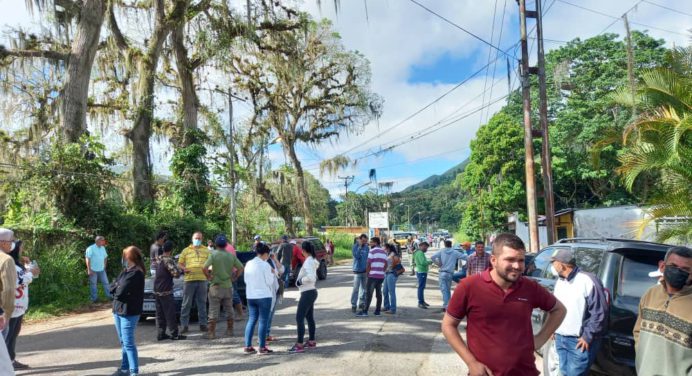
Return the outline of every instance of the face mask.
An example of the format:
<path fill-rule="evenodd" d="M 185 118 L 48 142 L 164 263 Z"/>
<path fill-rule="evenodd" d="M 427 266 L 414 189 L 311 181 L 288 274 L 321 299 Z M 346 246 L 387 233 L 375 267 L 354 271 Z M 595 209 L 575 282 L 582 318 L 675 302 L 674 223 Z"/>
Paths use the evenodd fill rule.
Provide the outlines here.
<path fill-rule="evenodd" d="M 12 241 L 11 246 L 10 252 L 14 251 L 17 242 L 16 241 Z"/>
<path fill-rule="evenodd" d="M 123 268 L 127 268 L 128 264 L 126 259 L 121 259 L 122 266 Z"/>
<path fill-rule="evenodd" d="M 193 245 L 197 247 L 202 245 L 202 240 L 198 239 L 193 239 Z"/>
<path fill-rule="evenodd" d="M 557 277 L 559 277 L 559 273 L 558 272 L 554 266 L 555 265 L 551 265 L 550 270 L 551 274 Z"/>
<path fill-rule="evenodd" d="M 689 278 L 689 273 L 679 268 L 671 266 L 665 266 L 664 271 L 664 278 L 667 284 L 669 284 L 672 288 L 679 289 L 683 288 L 687 282 Z"/>

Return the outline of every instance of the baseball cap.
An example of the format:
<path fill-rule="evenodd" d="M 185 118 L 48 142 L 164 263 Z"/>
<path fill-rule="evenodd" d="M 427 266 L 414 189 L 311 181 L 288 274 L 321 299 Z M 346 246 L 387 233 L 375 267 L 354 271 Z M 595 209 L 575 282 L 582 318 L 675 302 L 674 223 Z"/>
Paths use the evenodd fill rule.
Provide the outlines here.
<path fill-rule="evenodd" d="M 215 244 L 217 247 L 224 248 L 227 246 L 227 238 L 223 235 L 218 235 L 215 240 Z"/>
<path fill-rule="evenodd" d="M 13 239 L 14 235 L 13 231 L 5 228 L 0 228 L 0 241 L 10 241 Z"/>
<path fill-rule="evenodd" d="M 254 240 L 258 240 L 262 238 L 261 237 L 260 235 L 255 235 L 254 238 Z"/>
<path fill-rule="evenodd" d="M 576 265 L 576 261 L 572 252 L 571 249 L 560 248 L 554 251 L 551 257 L 551 261 L 557 261 L 565 264 Z"/>

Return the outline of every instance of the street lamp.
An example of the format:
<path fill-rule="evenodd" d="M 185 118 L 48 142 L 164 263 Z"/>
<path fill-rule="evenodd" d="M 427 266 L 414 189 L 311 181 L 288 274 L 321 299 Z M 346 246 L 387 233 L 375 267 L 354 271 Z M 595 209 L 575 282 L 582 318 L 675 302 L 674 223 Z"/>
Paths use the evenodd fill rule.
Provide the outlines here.
<path fill-rule="evenodd" d="M 410 219 L 411 219 L 410 214 L 410 206 L 403 203 L 402 203 L 398 205 L 401 206 L 405 206 L 407 209 L 407 226 L 410 231 L 411 224 Z"/>

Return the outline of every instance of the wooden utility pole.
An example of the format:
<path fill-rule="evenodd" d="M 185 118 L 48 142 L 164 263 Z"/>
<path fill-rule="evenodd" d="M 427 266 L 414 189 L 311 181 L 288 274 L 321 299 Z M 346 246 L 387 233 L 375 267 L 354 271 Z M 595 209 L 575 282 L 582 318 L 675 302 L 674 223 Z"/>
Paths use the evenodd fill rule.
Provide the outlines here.
<path fill-rule="evenodd" d="M 543 37 L 541 0 L 536 1 L 536 31 L 538 55 L 537 63 L 538 69 L 539 91 L 539 116 L 542 138 L 542 146 L 541 155 L 544 195 L 546 226 L 547 238 L 548 244 L 553 244 L 556 240 L 556 231 L 554 222 L 555 218 L 555 209 L 553 189 L 553 181 L 551 157 L 548 122 L 547 107 L 547 99 L 545 69 L 544 44 Z"/>
<path fill-rule="evenodd" d="M 633 48 L 632 44 L 630 28 L 627 16 L 626 12 L 622 17 L 624 23 L 626 34 L 627 61 L 628 79 L 632 96 L 632 118 L 636 118 L 637 114 L 636 109 L 636 83 L 633 68 L 634 70 L 634 63 Z"/>
<path fill-rule="evenodd" d="M 345 177 L 337 177 L 340 179 L 344 179 L 345 193 L 344 199 L 345 197 L 345 200 L 348 193 L 348 186 L 353 182 L 354 178 L 354 176 L 347 176 Z"/>
<path fill-rule="evenodd" d="M 521 79 L 523 102 L 524 132 L 525 162 L 525 169 L 527 208 L 529 223 L 529 235 L 530 239 L 529 252 L 537 252 L 539 249 L 539 236 L 537 219 L 535 178 L 533 144 L 533 130 L 531 124 L 530 78 L 526 19 L 527 17 L 526 0 L 518 0 L 520 11 L 520 23 L 521 45 L 522 58 L 521 61 Z M 535 16 L 535 12 L 531 12 L 528 16 Z"/>
<path fill-rule="evenodd" d="M 231 201 L 230 205 L 231 217 L 231 243 L 235 248 L 237 239 L 236 216 L 236 186 L 235 161 L 234 163 L 235 155 L 233 128 L 233 101 L 232 103 L 233 95 L 230 87 L 228 93 L 229 117 L 229 149 L 230 159 L 231 193 Z"/>

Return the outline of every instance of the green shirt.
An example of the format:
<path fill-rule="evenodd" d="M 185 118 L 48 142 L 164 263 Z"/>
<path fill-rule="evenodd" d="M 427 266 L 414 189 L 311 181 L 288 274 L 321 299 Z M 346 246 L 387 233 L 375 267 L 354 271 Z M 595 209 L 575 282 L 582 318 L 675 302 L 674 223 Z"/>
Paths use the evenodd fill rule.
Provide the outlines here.
<path fill-rule="evenodd" d="M 421 250 L 418 250 L 414 252 L 413 257 L 413 261 L 415 265 L 415 270 L 420 273 L 427 273 L 429 268 L 429 266 L 432 262 L 427 259 L 425 255 Z"/>
<path fill-rule="evenodd" d="M 243 268 L 243 266 L 236 256 L 228 252 L 216 250 L 211 253 L 204 265 L 205 268 L 212 266 L 212 276 L 211 285 L 218 285 L 222 288 L 231 288 L 232 282 L 232 275 L 234 266 L 239 270 Z"/>

